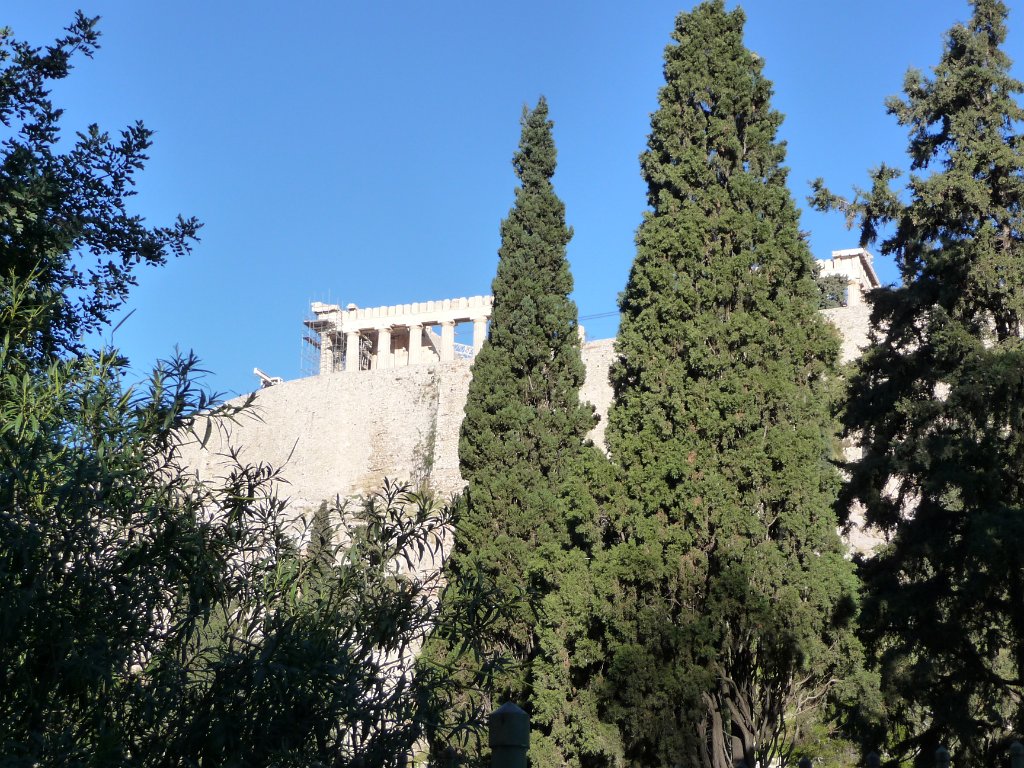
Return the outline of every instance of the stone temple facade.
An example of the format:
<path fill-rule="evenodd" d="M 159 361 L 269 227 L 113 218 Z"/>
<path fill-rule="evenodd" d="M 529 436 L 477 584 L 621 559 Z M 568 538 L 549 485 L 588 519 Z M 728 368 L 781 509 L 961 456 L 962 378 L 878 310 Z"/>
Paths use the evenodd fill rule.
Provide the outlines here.
<path fill-rule="evenodd" d="M 425 364 L 450 363 L 459 358 L 471 358 L 483 345 L 492 306 L 492 296 L 475 297 L 362 309 L 350 303 L 344 311 L 339 306 L 316 302 L 311 307 L 315 320 L 306 321 L 307 327 L 317 335 L 306 339 L 320 351 L 320 374 L 381 370 Z M 472 323 L 473 341 L 471 346 L 456 344 L 455 329 L 459 323 Z"/>
<path fill-rule="evenodd" d="M 458 460 L 458 437 L 471 375 L 472 357 L 483 343 L 492 304 L 491 297 L 479 296 L 374 308 L 313 303 L 306 341 L 319 351 L 319 375 L 282 382 L 263 376 L 265 387 L 256 394 L 254 415 L 214 431 L 205 447 L 188 446 L 185 460 L 207 478 L 220 474 L 230 449 L 235 448 L 243 461 L 266 462 L 281 470 L 288 483 L 279 489 L 297 516 L 314 508 L 324 499 L 353 496 L 378 489 L 384 477 L 428 485 L 443 498 L 463 489 Z M 853 359 L 867 342 L 868 312 L 863 293 L 879 285 L 870 254 L 862 249 L 834 251 L 831 259 L 820 262 L 823 275 L 843 275 L 847 280 L 846 305 L 822 311 L 843 335 L 843 361 Z M 604 422 L 612 395 L 607 375 L 614 356 L 613 338 L 584 343 L 582 353 L 587 372 L 581 398 L 592 403 L 601 418 L 591 437 L 603 446 Z M 472 324 L 472 345 L 457 344 L 455 328 L 460 323 Z M 850 543 L 861 549 L 871 542 L 858 543 L 855 532 Z"/>

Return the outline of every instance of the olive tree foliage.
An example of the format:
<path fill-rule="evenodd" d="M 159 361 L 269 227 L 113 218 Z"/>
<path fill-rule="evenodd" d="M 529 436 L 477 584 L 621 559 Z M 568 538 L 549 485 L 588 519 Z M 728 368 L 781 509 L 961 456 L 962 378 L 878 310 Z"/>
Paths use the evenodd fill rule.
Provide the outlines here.
<path fill-rule="evenodd" d="M 182 451 L 228 419 L 248 418 L 247 403 L 221 406 L 198 385 L 202 372 L 191 354 L 157 364 L 147 381 L 127 386 L 127 361 L 113 349 L 86 353 L 82 334 L 102 328 L 128 295 L 136 267 L 187 251 L 199 225 L 187 219 L 169 228 L 149 228 L 125 208 L 135 173 L 142 169 L 150 134 L 138 123 L 115 142 L 91 127 L 63 154 L 57 150 L 59 111 L 48 101 L 48 82 L 67 76 L 74 52 L 90 56 L 97 44 L 95 21 L 78 16 L 65 37 L 44 51 L 4 36 L 0 41 L 0 115 L 5 131 L 0 158 L 0 764 L 15 766 L 347 765 L 355 761 L 395 765 L 423 732 L 421 699 L 443 700 L 444 689 L 430 673 L 413 670 L 410 659 L 437 615 L 438 569 L 419 568 L 438 556 L 451 509 L 388 482 L 380 492 L 356 504 L 328 503 L 317 517 L 315 552 L 305 552 L 307 533 L 273 491 L 281 479 L 273 468 L 224 457 L 222 479 L 205 483 L 185 464 Z"/>
<path fill-rule="evenodd" d="M 909 132 L 910 176 L 902 190 L 893 187 L 901 172 L 883 165 L 873 171 L 870 188 L 845 201 L 817 183 L 813 203 L 845 212 L 849 223 L 860 225 L 862 245 L 879 240 L 880 252 L 895 259 L 902 283 L 871 292 L 871 339 L 853 378 L 844 417 L 846 430 L 864 452 L 851 469 L 842 509 L 860 500 L 868 523 L 884 533 L 889 544 L 866 564 L 865 636 L 886 687 L 889 747 L 896 756 L 929 761 L 940 743 L 977 763 L 1006 737 L 1024 733 L 1024 563 L 1020 542 L 1024 533 L 1024 347 L 1024 141 L 1020 100 L 1024 85 L 1009 75 L 1010 61 L 1002 49 L 1006 36 L 1007 7 L 999 0 L 975 0 L 971 18 L 948 31 L 939 63 L 929 75 L 913 69 L 906 76 L 903 96 L 887 100 L 887 109 Z"/>

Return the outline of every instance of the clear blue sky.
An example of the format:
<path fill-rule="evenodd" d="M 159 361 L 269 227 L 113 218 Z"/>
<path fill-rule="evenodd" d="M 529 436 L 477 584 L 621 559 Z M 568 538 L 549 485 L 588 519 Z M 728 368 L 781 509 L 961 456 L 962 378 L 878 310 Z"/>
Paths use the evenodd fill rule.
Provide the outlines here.
<path fill-rule="evenodd" d="M 581 316 L 614 311 L 634 254 L 633 237 L 646 201 L 638 166 L 661 78 L 662 54 L 677 13 L 693 3 L 656 0 L 522 0 L 518 2 L 370 0 L 236 3 L 184 0 L 174 2 L 7 0 L 0 18 L 18 37 L 42 45 L 57 36 L 76 8 L 101 17 L 102 49 L 54 90 L 69 133 L 95 121 L 112 132 L 139 118 L 157 132 L 149 166 L 141 177 L 134 208 L 152 224 L 168 223 L 178 212 L 203 220 L 202 240 L 192 255 L 143 273 L 129 305 L 135 311 L 113 337 L 140 371 L 178 345 L 195 350 L 213 372 L 207 383 L 231 394 L 255 389 L 254 364 L 285 378 L 299 377 L 302 322 L 312 299 L 372 306 L 488 293 L 495 268 L 500 222 L 512 202 L 515 180 L 510 166 L 523 105 L 547 95 L 560 154 L 555 183 L 576 233 L 569 249 Z M 884 97 L 899 92 L 907 67 L 930 68 L 939 60 L 944 30 L 971 14 L 966 0 L 747 0 L 746 44 L 765 59 L 789 148 L 790 182 L 816 257 L 858 243 L 839 218 L 806 211 L 807 181 L 820 175 L 839 193 L 867 183 L 867 169 L 883 161 L 905 168 L 906 134 L 883 109 Z M 1011 1 L 1009 56 L 1024 63 L 1024 10 Z M 614 335 L 615 317 L 584 322 L 593 338 Z M 896 279 L 891 264 L 877 263 L 884 281 Z"/>

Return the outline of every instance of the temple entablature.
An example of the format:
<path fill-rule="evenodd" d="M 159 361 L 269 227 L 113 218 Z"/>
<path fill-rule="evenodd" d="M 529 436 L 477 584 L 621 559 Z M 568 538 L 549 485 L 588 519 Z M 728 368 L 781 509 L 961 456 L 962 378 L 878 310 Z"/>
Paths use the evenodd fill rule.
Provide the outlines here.
<path fill-rule="evenodd" d="M 864 294 L 881 285 L 873 266 L 873 256 L 865 248 L 852 248 L 832 251 L 831 259 L 818 261 L 821 277 L 834 276 L 842 276 L 847 281 L 847 292 L 843 302 L 843 306 L 858 306 L 864 303 Z"/>
<path fill-rule="evenodd" d="M 350 304 L 343 310 L 340 305 L 314 302 L 311 307 L 314 319 L 306 321 L 306 326 L 317 335 L 307 337 L 307 341 L 320 349 L 319 373 L 384 369 L 451 361 L 473 357 L 483 345 L 492 308 L 492 296 L 470 297 L 366 308 Z M 463 323 L 473 323 L 472 345 L 456 343 L 455 327 Z"/>

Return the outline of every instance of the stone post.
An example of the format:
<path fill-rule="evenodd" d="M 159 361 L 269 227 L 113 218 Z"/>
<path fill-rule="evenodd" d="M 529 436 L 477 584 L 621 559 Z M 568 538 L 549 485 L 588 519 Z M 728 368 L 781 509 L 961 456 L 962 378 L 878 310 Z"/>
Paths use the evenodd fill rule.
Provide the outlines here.
<path fill-rule="evenodd" d="M 391 344 L 391 328 L 379 328 L 377 342 L 377 369 L 389 369 L 393 367 Z"/>
<path fill-rule="evenodd" d="M 530 726 L 528 714 L 514 704 L 508 701 L 489 716 L 489 744 L 492 750 L 491 768 L 527 768 L 527 760 Z"/>
<path fill-rule="evenodd" d="M 441 342 L 440 359 L 441 363 L 448 362 L 455 360 L 454 347 L 454 342 L 455 338 L 454 329 L 454 321 L 446 320 L 441 323 Z"/>
<path fill-rule="evenodd" d="M 487 317 L 480 317 L 478 318 L 473 318 L 473 349 L 474 355 L 478 354 L 482 347 L 486 338 L 486 333 Z"/>
<path fill-rule="evenodd" d="M 935 753 L 935 768 L 950 768 L 950 752 L 944 747 L 940 746 Z"/>
<path fill-rule="evenodd" d="M 416 365 L 420 362 L 420 355 L 422 340 L 422 324 L 410 324 L 409 329 L 408 364 L 411 366 Z"/>
<path fill-rule="evenodd" d="M 859 306 L 864 303 L 862 291 L 860 285 L 855 281 L 852 280 L 847 282 L 845 298 L 846 297 L 845 306 Z"/>
<path fill-rule="evenodd" d="M 349 331 L 346 335 L 346 349 L 345 372 L 359 371 L 360 353 L 360 334 L 356 331 Z"/>
<path fill-rule="evenodd" d="M 320 353 L 319 370 L 320 376 L 334 372 L 334 329 L 323 331 L 320 335 Z"/>

